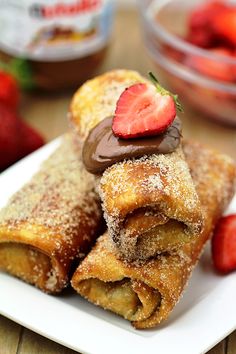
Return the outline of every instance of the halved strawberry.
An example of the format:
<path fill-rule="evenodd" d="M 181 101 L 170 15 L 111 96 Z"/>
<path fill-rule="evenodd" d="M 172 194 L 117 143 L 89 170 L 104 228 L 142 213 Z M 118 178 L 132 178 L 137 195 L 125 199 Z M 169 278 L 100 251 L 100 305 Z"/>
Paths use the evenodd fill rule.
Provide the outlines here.
<path fill-rule="evenodd" d="M 221 218 L 217 225 L 213 236 L 212 243 L 212 250 L 213 262 L 215 266 L 216 270 L 222 273 L 228 273 L 236 269 L 236 213 L 228 216 Z"/>
<path fill-rule="evenodd" d="M 115 136 L 125 139 L 156 135 L 164 132 L 173 121 L 176 115 L 176 104 L 180 106 L 177 100 L 177 96 L 172 95 L 171 93 L 161 87 L 158 82 L 152 74 L 149 74 L 154 82 L 155 80 L 155 86 L 144 83 L 138 83 L 131 86 L 123 92 L 117 102 L 115 113 L 113 120 L 112 129 Z"/>

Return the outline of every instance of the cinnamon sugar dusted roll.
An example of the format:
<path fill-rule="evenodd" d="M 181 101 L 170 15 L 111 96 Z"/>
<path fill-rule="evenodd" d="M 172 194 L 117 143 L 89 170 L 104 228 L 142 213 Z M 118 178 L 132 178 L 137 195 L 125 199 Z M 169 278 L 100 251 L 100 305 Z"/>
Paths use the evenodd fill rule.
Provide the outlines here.
<path fill-rule="evenodd" d="M 7 206 L 0 211 L 0 269 L 10 273 L 50 293 L 60 292 L 68 283 L 68 279 L 72 264 L 79 261 L 90 249 L 99 231 L 101 222 L 101 212 L 99 202 L 94 190 L 94 177 L 85 170 L 80 159 L 80 147 L 71 135 L 67 135 L 63 140 L 60 146 L 41 167 L 38 173 L 19 191 L 11 198 Z"/>
<path fill-rule="evenodd" d="M 118 314 L 131 321 L 133 326 L 139 329 L 154 327 L 169 317 L 171 312 L 180 298 L 193 269 L 197 262 L 206 242 L 210 237 L 217 221 L 233 196 L 236 172 L 235 166 L 230 158 L 207 149 L 197 144 L 185 143 L 184 150 L 200 200 L 204 219 L 204 225 L 202 231 L 193 242 L 181 246 L 175 253 L 158 255 L 149 260 L 130 262 L 121 258 L 119 253 L 112 243 L 107 233 L 100 237 L 95 246 L 77 269 L 72 279 L 72 285 L 78 293 L 93 303 Z"/>
<path fill-rule="evenodd" d="M 104 214 L 107 224 L 109 233 L 119 250 L 125 258 L 130 260 L 139 259 L 147 259 L 159 253 L 170 252 L 191 241 L 198 236 L 202 226 L 202 214 L 198 197 L 181 148 L 173 153 L 147 156 L 139 159 L 125 161 L 114 165 L 105 171 L 100 181 L 99 193 L 103 203 Z"/>
<path fill-rule="evenodd" d="M 101 198 L 109 235 L 124 257 L 129 260 L 150 258 L 159 253 L 175 250 L 197 237 L 202 227 L 202 214 L 199 200 L 182 149 L 181 131 L 178 123 L 174 122 L 170 128 L 164 134 L 159 137 L 159 146 L 152 143 L 154 151 L 145 155 L 146 149 L 153 137 L 146 143 L 140 155 L 137 154 L 137 144 L 144 144 L 144 139 L 140 140 L 124 142 L 115 137 L 109 129 L 109 117 L 114 115 L 117 100 L 124 89 L 135 83 L 140 82 L 151 83 L 135 72 L 126 70 L 114 70 L 87 82 L 76 92 L 72 100 L 71 109 L 71 120 L 80 138 L 85 141 L 83 150 L 84 162 L 87 169 L 94 173 L 104 171 L 101 177 L 98 189 Z M 94 142 L 98 138 L 97 146 L 92 149 Z"/>

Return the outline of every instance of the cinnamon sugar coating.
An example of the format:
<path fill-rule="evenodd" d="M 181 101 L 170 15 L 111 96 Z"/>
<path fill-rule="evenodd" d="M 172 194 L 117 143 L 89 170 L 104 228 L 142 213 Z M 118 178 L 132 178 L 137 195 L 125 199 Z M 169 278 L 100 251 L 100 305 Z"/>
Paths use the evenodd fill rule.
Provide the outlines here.
<path fill-rule="evenodd" d="M 124 257 L 129 260 L 150 258 L 159 253 L 174 250 L 198 236 L 202 226 L 202 213 L 199 200 L 182 149 L 178 148 L 175 152 L 167 154 L 156 154 L 138 159 L 127 160 L 116 164 L 106 170 L 103 175 L 100 182 L 99 191 L 108 228 L 108 233 Z"/>
<path fill-rule="evenodd" d="M 31 281 L 28 274 L 29 281 L 39 286 L 44 290 L 50 292 L 60 291 L 68 282 L 68 271 L 75 260 L 83 257 L 86 253 L 96 237 L 100 226 L 101 218 L 101 212 L 98 198 L 94 190 L 94 177 L 85 170 L 80 159 L 80 145 L 70 133 L 63 140 L 60 147 L 42 165 L 38 173 L 20 190 L 10 199 L 8 205 L 0 211 L 0 267 L 8 270 L 14 274 L 14 269 L 8 263 L 12 260 L 6 261 L 6 243 L 25 244 L 30 249 L 36 249 L 35 258 L 41 253 L 46 255 L 51 263 L 51 269 L 45 277 L 44 284 L 38 284 L 34 276 Z M 1 251 L 1 244 L 5 246 L 5 252 Z M 1 267 L 1 253 L 3 263 Z"/>
<path fill-rule="evenodd" d="M 85 140 L 90 130 L 105 118 L 114 115 L 117 100 L 123 91 L 128 87 L 138 82 L 150 82 L 140 75 L 138 72 L 129 70 L 113 70 L 88 81 L 75 92 L 70 107 L 69 119 L 73 127 L 82 140 Z"/>
<path fill-rule="evenodd" d="M 192 271 L 197 263 L 207 241 L 211 236 L 215 225 L 230 201 L 235 191 L 236 170 L 232 160 L 228 157 L 217 153 L 198 144 L 185 142 L 184 150 L 200 200 L 204 219 L 203 229 L 197 238 L 193 241 L 180 247 L 175 253 L 163 253 L 148 260 L 142 260 L 128 261 L 122 258 L 107 233 L 100 237 L 92 250 L 77 269 L 72 279 L 72 285 L 77 292 L 95 304 L 112 311 L 131 321 L 133 326 L 138 329 L 151 328 L 166 320 L 180 299 L 186 286 Z M 127 301 L 122 301 L 125 296 Z"/>
<path fill-rule="evenodd" d="M 145 259 L 167 250 L 173 250 L 188 242 L 199 233 L 202 226 L 202 215 L 199 200 L 182 151 L 180 146 L 174 153 L 162 154 L 155 154 L 137 159 L 130 159 L 113 165 L 103 173 L 98 191 L 101 198 L 105 217 L 107 223 L 109 235 L 125 258 L 130 259 Z M 136 72 L 127 70 L 113 70 L 88 81 L 75 93 L 71 104 L 70 119 L 79 137 L 84 141 L 92 128 L 103 119 L 114 114 L 117 100 L 124 89 L 137 82 L 145 82 L 150 85 L 152 84 Z M 148 247 L 151 239 L 156 248 Z M 170 234 L 170 230 L 174 230 L 170 236 Z"/>

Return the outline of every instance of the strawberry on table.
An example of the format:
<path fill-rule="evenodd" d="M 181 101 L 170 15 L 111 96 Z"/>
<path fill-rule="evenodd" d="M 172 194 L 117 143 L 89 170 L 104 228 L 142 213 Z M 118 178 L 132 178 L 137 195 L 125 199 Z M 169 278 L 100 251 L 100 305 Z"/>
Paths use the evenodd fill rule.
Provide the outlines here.
<path fill-rule="evenodd" d="M 113 120 L 112 128 L 114 135 L 120 138 L 127 139 L 148 136 L 153 136 L 164 132 L 172 123 L 176 115 L 176 106 L 181 110 L 181 106 L 178 101 L 177 96 L 172 94 L 160 86 L 156 78 L 150 72 L 150 76 L 154 84 L 140 83 L 135 84 L 127 88 L 121 95 L 117 102 L 115 113 Z"/>
<path fill-rule="evenodd" d="M 17 116 L 14 110 L 8 107 L 0 102 L 0 171 L 8 167 L 18 159 L 20 139 L 19 136 L 19 131 L 20 123 Z"/>
<path fill-rule="evenodd" d="M 20 128 L 19 130 L 21 139 L 20 150 L 20 158 L 25 156 L 31 153 L 42 146 L 43 146 L 45 142 L 43 138 L 37 131 L 22 120 L 20 122 Z"/>
<path fill-rule="evenodd" d="M 35 130 L 27 124 L 19 117 L 14 109 L 0 102 L 0 172 L 14 163 L 20 159 L 44 145 L 44 140 L 40 134 Z"/>
<path fill-rule="evenodd" d="M 221 273 L 228 273 L 236 269 L 236 213 L 228 216 L 221 218 L 217 225 L 213 236 L 212 243 L 212 253 L 214 265 L 217 271 Z"/>
<path fill-rule="evenodd" d="M 18 114 L 18 108 L 20 96 L 19 88 L 16 79 L 10 74 L 4 71 L 0 71 L 0 172 L 18 160 L 42 146 L 44 144 L 44 140 L 39 133 L 22 121 Z"/>
<path fill-rule="evenodd" d="M 1 102 L 15 110 L 16 110 L 19 104 L 19 102 L 20 94 L 18 85 L 15 79 L 9 74 L 3 71 L 0 71 L 0 102 Z"/>

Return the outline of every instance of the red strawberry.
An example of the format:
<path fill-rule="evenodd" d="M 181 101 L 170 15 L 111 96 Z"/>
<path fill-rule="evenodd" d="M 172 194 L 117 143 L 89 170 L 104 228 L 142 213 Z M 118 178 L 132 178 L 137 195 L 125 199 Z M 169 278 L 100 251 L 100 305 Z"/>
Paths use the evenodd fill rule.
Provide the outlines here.
<path fill-rule="evenodd" d="M 18 86 L 16 80 L 9 74 L 5 72 L 1 71 L 0 72 L 0 102 L 2 102 L 13 109 L 16 110 L 19 103 L 19 101 L 20 95 Z"/>
<path fill-rule="evenodd" d="M 224 11 L 228 9 L 228 5 L 223 1 L 209 1 L 206 3 L 204 3 L 192 11 L 189 17 L 189 28 L 194 29 L 192 30 L 198 29 L 202 29 L 209 30 L 209 25 L 215 17 L 216 16 Z"/>
<path fill-rule="evenodd" d="M 192 44 L 199 47 L 204 48 L 209 48 L 211 47 L 213 43 L 213 39 L 212 35 L 210 31 L 206 31 L 202 29 L 196 29 L 194 30 L 190 30 L 187 36 L 186 40 Z"/>
<path fill-rule="evenodd" d="M 22 120 L 20 122 L 20 136 L 21 140 L 20 145 L 20 154 L 19 158 L 21 158 L 31 153 L 42 146 L 45 142 L 43 138 L 37 131 Z"/>
<path fill-rule="evenodd" d="M 0 102 L 0 171 L 8 167 L 18 159 L 19 151 L 19 129 L 20 123 L 13 109 L 10 108 Z"/>
<path fill-rule="evenodd" d="M 216 270 L 222 273 L 227 273 L 236 270 L 236 214 L 221 218 L 216 227 L 212 241 L 212 250 L 213 260 Z"/>
<path fill-rule="evenodd" d="M 191 12 L 188 20 L 188 24 L 189 32 L 187 36 L 187 40 L 193 44 L 203 48 L 210 48 L 218 44 L 218 39 L 215 35 L 213 28 L 215 22 L 215 18 L 220 15 L 225 11 L 228 10 L 228 6 L 225 2 L 221 1 L 209 1 L 204 4 L 199 6 Z"/>
<path fill-rule="evenodd" d="M 115 136 L 125 139 L 156 135 L 165 131 L 167 128 L 173 121 L 176 115 L 176 111 L 175 100 L 178 105 L 177 98 L 178 97 L 173 95 L 161 87 L 153 75 L 151 73 L 150 75 L 156 86 L 149 85 L 145 83 L 138 83 L 131 86 L 123 92 L 117 102 L 115 114 L 113 120 L 112 129 Z"/>
<path fill-rule="evenodd" d="M 188 66 L 193 68 L 205 76 L 218 80 L 230 82 L 234 82 L 235 80 L 234 74 L 233 72 L 233 68 L 230 64 L 226 63 L 224 63 L 216 58 L 215 60 L 207 58 L 191 55 L 186 58 L 185 62 Z M 233 57 L 231 51 L 223 48 L 218 48 L 209 50 L 212 54 L 216 54 L 232 58 Z"/>
<path fill-rule="evenodd" d="M 228 10 L 218 14 L 218 16 L 216 16 L 214 21 L 213 28 L 216 34 L 229 42 L 234 48 L 236 45 L 236 8 L 232 8 L 228 7 Z"/>

